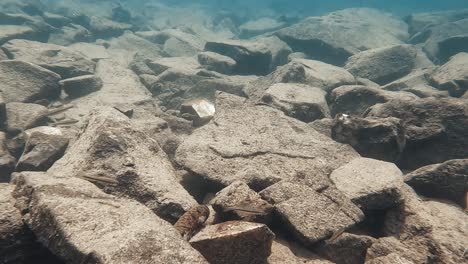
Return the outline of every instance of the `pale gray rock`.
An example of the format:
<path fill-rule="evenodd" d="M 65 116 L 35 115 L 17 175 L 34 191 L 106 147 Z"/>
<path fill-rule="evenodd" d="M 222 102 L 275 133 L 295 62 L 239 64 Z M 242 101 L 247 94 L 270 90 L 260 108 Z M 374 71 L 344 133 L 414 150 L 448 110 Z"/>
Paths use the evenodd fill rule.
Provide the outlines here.
<path fill-rule="evenodd" d="M 458 203 L 461 207 L 466 208 L 466 191 L 468 188 L 468 159 L 461 159 L 457 160 L 450 160 L 440 164 L 436 164 L 425 166 L 405 175 L 405 182 L 413 188 L 419 194 L 429 197 L 436 198 L 448 199 Z"/>
<path fill-rule="evenodd" d="M 278 83 L 273 85 L 265 91 L 262 101 L 282 111 L 287 115 L 304 122 L 311 122 L 315 120 L 330 117 L 330 112 L 326 100 L 326 92 L 321 89 L 301 84 Z"/>
<path fill-rule="evenodd" d="M 275 210 L 281 222 L 289 231 L 293 236 L 307 246 L 311 246 L 318 242 L 329 238 L 334 234 L 341 230 L 345 230 L 350 228 L 364 219 L 364 215 L 360 209 L 355 205 L 339 191 L 331 185 L 325 187 L 321 186 L 312 186 L 307 184 L 301 179 L 296 181 L 282 181 L 271 186 L 263 190 L 259 193 L 262 198 L 275 206 Z"/>
<path fill-rule="evenodd" d="M 80 25 L 70 24 L 71 25 L 60 28 L 60 30 L 51 33 L 47 42 L 53 44 L 66 46 L 78 42 L 88 42 L 92 40 L 92 33 L 86 28 Z"/>
<path fill-rule="evenodd" d="M 333 262 L 327 260 L 302 247 L 297 244 L 290 243 L 286 240 L 277 238 L 273 241 L 271 250 L 272 252 L 268 260 L 268 264 L 333 264 Z"/>
<path fill-rule="evenodd" d="M 199 98 L 197 99 L 192 99 L 185 102 L 181 105 L 181 111 L 180 109 L 181 114 L 186 113 L 190 115 L 193 122 L 193 126 L 199 126 L 203 125 L 207 123 L 214 117 L 215 111 L 215 107 L 213 103 L 205 99 Z"/>
<path fill-rule="evenodd" d="M 121 36 L 110 39 L 105 45 L 109 45 L 107 50 L 110 54 L 111 58 L 122 56 L 129 62 L 133 60 L 135 56 L 143 56 L 145 59 L 152 60 L 163 57 L 165 55 L 162 46 L 153 43 L 137 35 L 130 31 L 125 31 Z"/>
<path fill-rule="evenodd" d="M 409 29 L 411 34 L 415 34 L 419 32 L 424 32 L 425 30 L 435 26 L 447 23 L 454 22 L 461 19 L 468 18 L 468 9 L 463 9 L 459 10 L 453 10 L 432 12 L 422 13 L 416 13 L 412 14 L 405 19 L 407 23 L 408 23 L 410 27 Z"/>
<path fill-rule="evenodd" d="M 40 99 L 49 98 L 53 98 L 59 95 L 60 91 L 60 87 L 58 83 L 61 79 L 59 75 L 42 67 L 27 62 L 16 60 L 5 60 L 0 62 L 0 90 L 2 93 L 3 100 L 5 103 L 14 102 L 22 102 L 29 103 Z"/>
<path fill-rule="evenodd" d="M 308 124 L 310 126 L 318 132 L 331 138 L 332 136 L 332 129 L 334 121 L 334 119 L 330 118 L 322 118 L 324 119 L 319 119 L 312 122 Z"/>
<path fill-rule="evenodd" d="M 395 253 L 391 253 L 391 254 L 381 257 L 376 258 L 369 261 L 366 261 L 365 264 L 409 264 L 415 263 L 407 259 L 403 257 L 402 257 Z"/>
<path fill-rule="evenodd" d="M 243 38 L 249 38 L 269 32 L 271 32 L 279 29 L 285 26 L 285 23 L 283 22 L 278 21 L 272 18 L 267 17 L 263 17 L 256 20 L 252 20 L 245 23 L 239 26 L 240 33 L 240 37 Z"/>
<path fill-rule="evenodd" d="M 404 124 L 406 136 L 406 146 L 397 163 L 401 169 L 414 169 L 431 164 L 440 163 L 452 159 L 459 159 L 467 157 L 468 153 L 468 117 L 468 105 L 465 100 L 453 99 L 425 98 L 414 100 L 394 100 L 381 104 L 373 106 L 366 115 L 368 117 L 381 117 L 379 118 L 394 117 L 399 118 Z"/>
<path fill-rule="evenodd" d="M 336 116 L 333 122 L 331 130 L 331 137 L 338 142 L 349 144 L 363 156 L 376 159 L 392 162 L 397 161 L 406 146 L 406 142 L 404 126 L 403 122 L 397 118 L 368 118 L 352 117 L 342 114 Z"/>
<path fill-rule="evenodd" d="M 59 83 L 64 91 L 70 98 L 74 98 L 82 96 L 96 91 L 100 89 L 103 85 L 102 79 L 94 75 L 86 75 L 62 80 Z"/>
<path fill-rule="evenodd" d="M 239 180 L 245 181 L 253 190 L 260 190 L 278 181 L 294 178 L 297 173 L 311 171 L 316 175 L 327 175 L 333 170 L 359 156 L 350 146 L 340 144 L 317 132 L 306 124 L 286 116 L 281 112 L 266 106 L 249 104 L 242 98 L 224 93 L 219 93 L 216 99 L 216 113 L 214 119 L 208 124 L 194 131 L 179 147 L 176 154 L 177 163 L 184 168 L 220 185 L 227 186 L 233 182 Z"/>
<path fill-rule="evenodd" d="M 433 97 L 438 98 L 444 98 L 449 97 L 449 95 L 448 91 L 440 91 L 440 90 L 428 85 L 417 85 L 410 88 L 403 89 L 402 91 L 412 93 L 421 98 Z"/>
<path fill-rule="evenodd" d="M 32 27 L 28 25 L 0 25 L 0 44 L 2 44 L 10 40 L 17 39 L 43 40 L 44 42 L 47 38 L 48 37 L 44 37 Z"/>
<path fill-rule="evenodd" d="M 90 18 L 89 25 L 89 30 L 96 36 L 100 38 L 106 38 L 118 36 L 123 35 L 124 31 L 132 29 L 132 25 L 124 23 L 113 21 L 109 19 L 102 17 L 93 16 Z"/>
<path fill-rule="evenodd" d="M 81 42 L 77 42 L 79 43 L 74 43 L 68 46 L 70 48 L 84 55 L 88 58 L 94 61 L 99 61 L 97 60 L 109 58 L 109 54 L 104 46 L 91 43 Z"/>
<path fill-rule="evenodd" d="M 412 71 L 415 65 L 417 51 L 412 45 L 398 45 L 396 46 L 386 47 L 364 51 L 356 54 L 349 58 L 345 66 L 346 69 L 355 76 L 368 79 L 381 85 L 387 84 L 400 78 L 406 75 Z"/>
<path fill-rule="evenodd" d="M 69 78 L 89 74 L 93 74 L 95 69 L 96 63 L 88 59 L 82 54 L 66 47 L 52 44 L 36 42 L 36 41 L 21 40 L 17 39 L 18 40 L 12 40 L 4 44 L 2 48 L 14 59 L 30 62 L 50 70 L 58 74 L 63 78 Z"/>
<path fill-rule="evenodd" d="M 357 158 L 339 168 L 332 172 L 330 178 L 338 189 L 343 193 L 363 210 L 383 210 L 397 205 L 403 201 L 400 193 L 400 189 L 403 184 L 403 173 L 392 163 L 366 158 Z"/>
<path fill-rule="evenodd" d="M 434 72 L 432 76 L 432 80 L 435 86 L 441 90 L 447 90 L 451 96 L 457 97 L 461 97 L 468 89 L 468 53 L 459 53 L 451 58 L 448 62 L 440 67 Z"/>
<path fill-rule="evenodd" d="M 297 24 L 291 26 L 278 31 L 277 35 L 290 46 L 293 50 L 306 53 L 310 58 L 322 61 L 336 65 L 343 65 L 349 57 L 364 50 L 379 48 L 391 45 L 395 45 L 402 44 L 408 38 L 407 25 L 402 21 L 386 13 L 374 9 L 364 8 L 354 8 L 333 12 L 321 17 L 310 17 Z"/>
<path fill-rule="evenodd" d="M 273 232 L 264 224 L 239 221 L 231 221 L 206 227 L 203 229 L 190 240 L 190 244 L 196 249 L 211 263 L 253 264 L 261 264 L 266 263 L 268 257 L 271 253 L 271 248 L 272 242 L 275 236 Z"/>
<path fill-rule="evenodd" d="M 177 29 L 167 29 L 160 31 L 146 31 L 136 32 L 135 34 L 147 40 L 157 44 L 164 45 L 165 52 L 172 56 L 178 57 L 181 56 L 189 56 L 194 55 L 198 52 L 203 50 L 206 42 L 197 35 L 191 34 L 181 31 Z M 175 47 L 170 43 L 178 43 L 176 45 L 179 49 L 179 51 L 170 49 L 166 49 L 166 47 Z M 176 52 L 174 55 L 172 51 Z"/>
<path fill-rule="evenodd" d="M 6 105 L 7 123 L 6 128 L 9 133 L 16 134 L 27 129 L 32 128 L 32 126 L 38 125 L 43 123 L 48 119 L 43 116 L 47 111 L 47 108 L 41 105 L 28 103 L 21 103 L 13 102 L 11 103 L 7 103 Z"/>
<path fill-rule="evenodd" d="M 131 262 L 144 263 L 208 263 L 203 257 L 186 242 L 182 238 L 171 225 L 158 217 L 149 209 L 138 202 L 106 194 L 92 184 L 84 180 L 67 176 L 59 177 L 37 172 L 25 172 L 15 175 L 16 188 L 14 194 L 19 208 L 23 213 L 27 223 L 39 241 L 53 253 L 68 263 L 81 263 L 85 262 L 100 263 L 127 263 Z"/>
<path fill-rule="evenodd" d="M 167 157 L 158 144 L 145 133 L 134 128 L 130 120 L 123 114 L 112 108 L 97 108 L 90 115 L 85 129 L 76 141 L 69 148 L 64 157 L 55 163 L 48 171 L 51 175 L 60 175 L 83 178 L 94 183 L 108 192 L 116 195 L 130 197 L 144 204 L 157 214 L 169 221 L 175 220 L 196 203 L 183 187 L 177 183 L 174 170 Z"/>
<path fill-rule="evenodd" d="M 0 49 L 0 61 L 3 60 L 7 60 L 8 58 L 8 57 L 3 50 Z"/>
<path fill-rule="evenodd" d="M 231 58 L 217 53 L 211 52 L 202 52 L 197 55 L 198 61 L 201 65 L 205 67 L 206 69 L 215 71 L 221 73 L 225 74 L 229 74 L 233 72 L 235 67 L 236 67 L 236 61 L 235 61 Z"/>

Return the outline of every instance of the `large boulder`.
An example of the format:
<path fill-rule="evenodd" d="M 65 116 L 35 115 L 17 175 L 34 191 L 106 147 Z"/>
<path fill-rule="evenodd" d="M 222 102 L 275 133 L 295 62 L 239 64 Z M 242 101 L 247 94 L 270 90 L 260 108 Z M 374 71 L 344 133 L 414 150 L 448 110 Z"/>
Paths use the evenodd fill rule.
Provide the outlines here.
<path fill-rule="evenodd" d="M 457 97 L 461 97 L 468 89 L 468 53 L 459 53 L 451 58 L 448 62 L 439 68 L 433 73 L 432 78 L 433 83 L 434 82 L 435 86 L 442 90 L 447 90 L 451 96 Z"/>
<path fill-rule="evenodd" d="M 400 193 L 400 189 L 403 184 L 403 173 L 392 163 L 366 158 L 358 158 L 332 172 L 330 178 L 338 189 L 343 193 L 363 210 L 384 210 L 395 206 L 402 202 L 402 198 Z"/>
<path fill-rule="evenodd" d="M 282 111 L 287 115 L 295 118 L 304 122 L 311 122 L 315 120 L 330 117 L 330 112 L 326 100 L 326 92 L 321 89 L 301 84 L 296 84 L 278 83 L 280 84 L 275 84 L 265 91 L 262 101 Z"/>
<path fill-rule="evenodd" d="M 7 122 L 6 128 L 8 132 L 12 134 L 16 134 L 25 130 L 31 128 L 35 125 L 38 125 L 47 121 L 47 117 L 43 115 L 47 112 L 47 108 L 39 104 L 10 102 L 10 103 L 6 104 L 6 108 Z"/>
<path fill-rule="evenodd" d="M 440 163 L 452 159 L 466 158 L 468 154 L 468 105 L 465 100 L 453 99 L 426 98 L 415 100 L 393 100 L 386 103 L 373 106 L 366 115 L 369 117 L 396 117 L 403 121 L 406 134 L 406 146 L 398 162 L 399 167 L 405 169 L 414 169 L 431 164 Z"/>
<path fill-rule="evenodd" d="M 314 181 L 308 182 L 299 178 L 294 181 L 282 181 L 271 186 L 260 192 L 261 197 L 275 206 L 275 211 L 278 216 L 280 222 L 295 238 L 306 246 L 311 247 L 316 243 L 325 240 L 342 231 L 352 227 L 364 219 L 364 215 L 360 209 L 355 205 L 344 195 L 331 184 L 327 185 L 326 180 L 322 179 L 323 185 Z"/>
<path fill-rule="evenodd" d="M 406 144 L 405 132 L 402 122 L 397 118 L 368 118 L 352 117 L 345 115 L 337 115 L 334 120 L 331 130 L 331 137 L 338 142 L 350 144 L 355 150 L 359 152 L 362 156 L 386 161 L 395 162 L 399 157 L 403 151 Z"/>
<path fill-rule="evenodd" d="M 205 259 L 184 240 L 171 225 L 158 217 L 149 209 L 140 203 L 106 194 L 92 184 L 82 179 L 66 177 L 56 177 L 44 173 L 34 172 L 28 172 L 15 175 L 16 188 L 14 194 L 19 208 L 25 217 L 27 223 L 39 241 L 53 253 L 68 263 L 127 263 L 131 262 L 144 263 L 156 262 L 161 263 L 208 263 Z"/>
<path fill-rule="evenodd" d="M 458 203 L 461 207 L 466 208 L 466 190 L 468 190 L 468 159 L 460 159 L 458 160 L 452 160 L 439 164 L 428 165 L 405 175 L 405 182 L 413 188 L 417 192 L 422 195 L 429 197 L 448 199 Z"/>
<path fill-rule="evenodd" d="M 61 79 L 59 75 L 42 67 L 27 62 L 16 60 L 5 60 L 0 62 L 0 89 L 4 103 L 15 102 L 20 102 L 29 103 L 40 99 L 57 97 L 60 93 L 60 87 L 58 83 Z"/>
<path fill-rule="evenodd" d="M 346 69 L 355 76 L 368 79 L 381 85 L 389 83 L 410 73 L 414 66 L 417 53 L 416 49 L 409 45 L 399 45 L 395 46 L 386 47 L 364 51 L 354 55 L 348 59 L 344 69 Z"/>
<path fill-rule="evenodd" d="M 411 188 L 407 187 L 404 193 L 404 202 L 401 206 L 386 212 L 384 224 L 384 235 L 396 237 L 410 251 L 403 256 L 416 263 L 463 263 L 466 259 L 466 238 L 468 235 L 468 215 L 462 209 L 455 205 L 446 203 L 439 201 L 424 201 L 417 197 Z M 397 249 L 395 251 L 397 254 L 401 249 Z"/>
<path fill-rule="evenodd" d="M 174 170 L 167 157 L 158 144 L 145 133 L 134 128 L 130 120 L 117 110 L 108 107 L 97 109 L 91 113 L 85 129 L 78 139 L 69 149 L 63 158 L 56 162 L 49 170 L 49 174 L 83 178 L 94 183 L 108 192 L 118 195 L 131 197 L 146 205 L 158 215 L 170 221 L 175 220 L 196 203 L 183 187 L 177 182 Z"/>
<path fill-rule="evenodd" d="M 415 34 L 423 32 L 428 29 L 435 26 L 442 24 L 453 22 L 466 18 L 468 18 L 468 9 L 463 9 L 459 10 L 439 11 L 435 12 L 419 13 L 412 14 L 405 19 L 409 26 L 409 30 L 411 34 Z"/>
<path fill-rule="evenodd" d="M 94 73 L 96 63 L 86 58 L 84 55 L 69 48 L 53 44 L 43 43 L 32 41 L 18 39 L 9 41 L 1 47 L 14 59 L 20 60 L 36 64 L 52 71 L 58 74 L 63 78 L 70 78 Z"/>
<path fill-rule="evenodd" d="M 336 65 L 343 65 L 349 57 L 364 50 L 373 49 L 393 45 L 402 44 L 408 38 L 407 27 L 405 23 L 390 15 L 377 10 L 365 8 L 349 9 L 337 11 L 321 17 L 310 17 L 297 24 L 291 26 L 278 31 L 277 35 L 291 47 L 295 51 L 305 52 L 310 58 L 330 63 Z"/>
<path fill-rule="evenodd" d="M 214 119 L 208 124 L 194 131 L 177 149 L 176 157 L 177 163 L 186 169 L 222 186 L 226 186 L 237 180 L 242 180 L 255 190 L 260 190 L 278 181 L 290 179 L 299 173 L 307 173 L 313 171 L 315 175 L 325 175 L 359 155 L 349 146 L 338 143 L 312 129 L 306 124 L 286 116 L 282 112 L 263 105 L 251 105 L 243 98 L 221 92 L 216 99 L 216 113 Z"/>
<path fill-rule="evenodd" d="M 233 72 L 236 66 L 236 61 L 235 61 L 231 58 L 223 55 L 212 52 L 202 52 L 197 55 L 198 61 L 201 65 L 203 65 L 206 69 L 214 71 L 225 74 L 229 74 Z"/>

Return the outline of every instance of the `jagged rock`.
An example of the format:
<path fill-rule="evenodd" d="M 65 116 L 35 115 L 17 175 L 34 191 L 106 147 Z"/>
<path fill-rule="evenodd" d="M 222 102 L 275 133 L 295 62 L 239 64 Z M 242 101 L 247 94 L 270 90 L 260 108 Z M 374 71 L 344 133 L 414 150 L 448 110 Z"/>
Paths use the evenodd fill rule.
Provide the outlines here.
<path fill-rule="evenodd" d="M 399 167 L 405 169 L 415 169 L 426 165 L 440 163 L 452 159 L 466 158 L 468 154 L 468 106 L 465 101 L 454 99 L 447 99 L 426 98 L 415 100 L 395 100 L 382 104 L 373 106 L 366 115 L 369 117 L 395 117 L 401 119 L 404 125 L 406 136 L 406 146 L 398 162 Z"/>
<path fill-rule="evenodd" d="M 43 115 L 47 112 L 47 108 L 41 105 L 36 104 L 24 103 L 19 103 L 14 102 L 6 104 L 7 122 L 7 131 L 12 134 L 16 134 L 37 125 L 44 123 L 48 118 Z"/>
<path fill-rule="evenodd" d="M 337 115 L 334 120 L 331 132 L 331 137 L 338 142 L 350 144 L 355 150 L 359 152 L 362 156 L 392 162 L 396 161 L 404 150 L 406 143 L 405 132 L 403 124 L 398 118 L 366 118 L 352 117 L 345 115 Z"/>
<path fill-rule="evenodd" d="M 409 249 L 410 254 L 406 257 L 415 263 L 463 263 L 466 258 L 466 238 L 468 234 L 468 227 L 466 224 L 468 220 L 468 215 L 459 207 L 451 204 L 435 201 L 422 201 L 417 196 L 409 187 L 404 196 L 405 202 L 398 208 L 387 211 L 384 226 L 384 235 L 396 237 L 405 247 Z"/>
<path fill-rule="evenodd" d="M 468 53 L 459 53 L 451 58 L 448 62 L 439 68 L 433 73 L 432 78 L 433 83 L 434 82 L 435 86 L 442 90 L 447 90 L 451 96 L 457 97 L 461 97 L 468 89 Z"/>
<path fill-rule="evenodd" d="M 468 42 L 468 18 L 442 24 L 432 27 L 426 29 L 426 31 L 421 33 L 426 38 L 421 42 L 424 42 L 423 49 L 428 54 L 429 58 L 438 63 L 445 63 L 454 55 L 460 52 L 468 52 L 467 44 Z"/>
<path fill-rule="evenodd" d="M 190 244 L 202 254 L 210 263 L 231 264 L 261 264 L 266 263 L 268 257 L 271 253 L 271 248 L 272 242 L 275 236 L 265 224 L 237 221 L 230 221 L 219 224 L 210 226 L 203 229 L 190 240 Z"/>
<path fill-rule="evenodd" d="M 349 233 L 343 233 L 338 237 L 334 240 L 327 240 L 315 250 L 317 253 L 338 264 L 347 264 L 364 263 L 366 256 L 367 249 L 377 240 L 368 236 L 351 234 Z"/>
<path fill-rule="evenodd" d="M 389 237 L 384 237 L 377 239 L 367 251 L 366 259 L 366 263 L 374 263 L 391 264 L 395 263 L 388 260 L 397 259 L 401 259 L 407 262 L 400 262 L 403 264 L 410 263 L 418 263 L 418 260 L 424 259 L 424 252 L 413 251 L 398 240 L 397 238 L 391 236 Z M 415 262 L 411 262 L 410 260 L 417 261 Z"/>
<path fill-rule="evenodd" d="M 164 45 L 164 50 L 168 55 L 176 57 L 183 56 L 191 56 L 203 50 L 206 42 L 199 37 L 195 35 L 191 34 L 175 29 L 166 29 L 161 31 L 150 31 L 136 32 L 135 34 L 152 42 L 157 44 Z M 174 43 L 177 49 L 173 49 Z"/>
<path fill-rule="evenodd" d="M 68 145 L 69 140 L 67 137 L 56 135 L 50 135 L 39 132 L 32 132 L 28 137 L 23 153 L 16 166 L 16 171 L 45 171 L 51 167 L 54 163 L 56 161 L 63 156 Z"/>
<path fill-rule="evenodd" d="M 286 65 L 276 68 L 278 69 L 265 77 L 261 77 L 255 81 L 251 82 L 244 90 L 248 97 L 255 100 L 261 99 L 265 91 L 274 84 L 279 83 L 300 83 L 319 88 L 327 92 L 328 92 L 339 86 L 354 84 L 355 80 L 353 76 L 344 69 L 318 61 L 307 60 L 303 59 L 296 59 Z"/>
<path fill-rule="evenodd" d="M 458 203 L 461 207 L 466 208 L 466 191 L 468 188 L 468 159 L 461 159 L 459 160 L 452 160 L 439 164 L 428 165 L 405 175 L 405 182 L 413 188 L 417 192 L 422 195 L 429 197 L 448 199 Z"/>
<path fill-rule="evenodd" d="M 307 171 L 314 171 L 315 175 L 326 175 L 343 164 L 349 161 L 358 155 L 351 147 L 337 143 L 329 138 L 318 133 L 306 124 L 286 116 L 281 112 L 264 105 L 251 105 L 243 98 L 223 93 L 219 93 L 216 99 L 216 113 L 214 119 L 208 124 L 194 131 L 179 147 L 176 154 L 177 163 L 182 167 L 222 186 L 227 186 L 233 182 L 239 180 L 246 182 L 251 188 L 258 191 L 278 181 L 292 178 L 297 173 Z"/>
<path fill-rule="evenodd" d="M 413 94 L 405 92 L 391 92 L 383 90 L 379 88 L 374 88 L 365 86 L 353 85 L 344 85 L 333 90 L 330 96 L 330 107 L 332 116 L 342 113 L 360 117 L 365 115 L 369 107 L 380 103 L 384 103 L 393 100 L 414 100 L 419 98 Z"/>
<path fill-rule="evenodd" d="M 10 40 L 16 39 L 20 39 L 39 40 L 46 41 L 48 36 L 43 34 L 39 30 L 39 32 L 32 27 L 28 25 L 0 25 L 0 44 L 2 44 L 9 41 Z"/>
<path fill-rule="evenodd" d="M 268 260 L 268 264 L 332 264 L 334 263 L 318 256 L 311 252 L 294 244 L 294 245 L 284 240 L 277 239 L 273 241 L 271 250 L 272 252 Z"/>
<path fill-rule="evenodd" d="M 19 208 L 24 215 L 27 211 L 26 220 L 37 239 L 53 253 L 68 263 L 126 263 L 130 262 L 145 263 L 153 262 L 162 263 L 208 263 L 205 259 L 185 242 L 172 226 L 155 215 L 146 207 L 138 202 L 113 196 L 106 194 L 90 183 L 84 180 L 67 176 L 59 177 L 37 172 L 29 172 L 15 175 L 16 189 L 14 193 Z"/>
<path fill-rule="evenodd" d="M 14 170 L 16 162 L 16 160 L 9 152 L 6 145 L 7 145 L 7 138 L 5 133 L 0 131 L 0 182 L 8 182 L 9 180 L 10 175 Z"/>
<path fill-rule="evenodd" d="M 330 118 L 322 118 L 324 119 L 319 119 L 312 122 L 308 124 L 310 126 L 318 132 L 331 138 L 332 136 L 332 129 L 334 121 L 334 119 Z"/>
<path fill-rule="evenodd" d="M 266 17 L 264 17 L 253 21 L 249 21 L 239 26 L 240 33 L 240 37 L 243 38 L 248 38 L 277 30 L 285 26 L 285 23 L 283 22 L 278 21 L 274 19 Z"/>
<path fill-rule="evenodd" d="M 109 19 L 103 17 L 99 17 L 93 16 L 90 19 L 89 26 L 89 30 L 95 35 L 100 37 L 101 38 L 106 38 L 119 36 L 123 34 L 125 30 L 130 30 L 132 27 L 132 25 L 124 23 L 113 21 Z"/>
<path fill-rule="evenodd" d="M 321 89 L 301 84 L 296 84 L 278 83 L 280 84 L 275 84 L 266 90 L 262 100 L 263 102 L 272 106 L 282 111 L 287 115 L 295 118 L 304 122 L 311 122 L 317 119 L 330 117 L 330 112 L 325 98 L 327 93 Z"/>
<path fill-rule="evenodd" d="M 355 76 L 368 79 L 381 85 L 387 84 L 404 76 L 411 72 L 415 65 L 415 61 L 417 53 L 416 49 L 409 45 L 398 45 L 396 46 L 386 47 L 364 51 L 356 54 L 349 58 L 345 66 L 346 69 Z"/>
<path fill-rule="evenodd" d="M 254 39 L 255 42 L 266 47 L 267 51 L 271 53 L 272 59 L 269 69 L 269 72 L 275 71 L 277 67 L 287 64 L 289 55 L 293 52 L 291 48 L 284 42 L 276 36 L 261 36 L 263 37 L 258 37 Z"/>
<path fill-rule="evenodd" d="M 103 82 L 100 78 L 93 75 L 85 75 L 81 76 L 62 80 L 59 83 L 67 95 L 72 98 L 80 97 L 98 90 L 103 86 Z"/>
<path fill-rule="evenodd" d="M 20 60 L 36 64 L 59 74 L 63 78 L 69 78 L 94 73 L 96 63 L 87 59 L 84 55 L 66 47 L 57 45 L 32 41 L 15 39 L 8 42 L 1 47 L 14 59 Z"/>
<path fill-rule="evenodd" d="M 236 181 L 216 194 L 215 198 L 211 202 L 212 206 L 224 220 L 239 220 L 252 222 L 269 223 L 273 207 L 265 201 L 254 191 L 249 188 L 247 184 L 241 181 Z"/>
<path fill-rule="evenodd" d="M 282 181 L 265 189 L 259 193 L 262 198 L 275 206 L 275 210 L 281 222 L 291 233 L 296 238 L 307 246 L 311 246 L 317 242 L 321 241 L 330 237 L 341 230 L 345 230 L 362 221 L 364 216 L 360 209 L 355 205 L 339 191 L 331 185 L 325 186 L 311 186 L 302 181 L 288 182 L 290 181 Z"/>
<path fill-rule="evenodd" d="M 387 14 L 374 9 L 362 8 L 354 8 L 337 11 L 321 17 L 310 17 L 295 25 L 279 30 L 277 35 L 290 46 L 293 50 L 306 53 L 310 58 L 322 61 L 336 65 L 343 65 L 349 57 L 364 50 L 373 49 L 393 45 L 402 44 L 408 38 L 407 27 L 405 23 Z"/>
<path fill-rule="evenodd" d="M 381 210 L 390 208 L 397 205 L 402 202 L 400 190 L 403 184 L 403 173 L 392 163 L 366 158 L 357 158 L 337 169 L 331 173 L 330 178 L 338 189 L 343 193 L 363 210 Z"/>
<path fill-rule="evenodd" d="M 88 58 L 94 61 L 100 61 L 98 60 L 109 58 L 109 54 L 104 46 L 91 43 L 79 42 L 78 43 L 74 43 L 68 46 L 70 48 L 85 55 Z"/>
<path fill-rule="evenodd" d="M 205 124 L 209 122 L 214 116 L 215 112 L 215 108 L 214 104 L 204 99 L 194 99 L 184 102 L 181 106 L 181 114 L 186 113 L 190 115 L 193 122 L 193 126 L 200 126 Z"/>
<path fill-rule="evenodd" d="M 174 171 L 166 155 L 155 141 L 148 137 L 147 134 L 135 129 L 127 117 L 113 108 L 98 108 L 91 113 L 86 128 L 77 140 L 69 149 L 63 158 L 58 161 L 47 171 L 54 175 L 63 175 L 69 177 L 79 177 L 91 181 L 108 192 L 118 195 L 131 197 L 143 203 L 160 216 L 169 221 L 175 220 L 196 203 L 192 197 L 177 182 Z"/>
<path fill-rule="evenodd" d="M 185 73 L 195 74 L 201 67 L 201 66 L 195 57 L 171 57 L 169 58 L 161 58 L 151 61 L 147 63 L 156 76 L 169 69 L 173 69 Z"/>
<path fill-rule="evenodd" d="M 49 36 L 48 43 L 59 45 L 69 45 L 78 42 L 84 42 L 92 40 L 92 33 L 86 28 L 80 25 L 72 24 L 68 26 L 63 27 L 58 31 L 54 32 Z"/>
<path fill-rule="evenodd" d="M 152 60 L 163 57 L 165 55 L 162 49 L 162 47 L 134 34 L 133 32 L 129 31 L 125 31 L 121 36 L 110 39 L 105 45 L 108 46 L 108 51 L 112 56 L 112 52 L 114 52 L 115 56 L 122 56 L 122 52 L 130 57 L 127 59 L 132 60 L 135 56 L 144 56 L 145 59 Z"/>
<path fill-rule="evenodd" d="M 58 83 L 60 79 L 59 75 L 39 66 L 29 63 L 17 60 L 5 60 L 0 62 L 0 90 L 5 103 L 14 102 L 33 102 L 40 99 L 47 98 L 52 98 L 59 95 L 60 89 Z"/>
<path fill-rule="evenodd" d="M 223 55 L 212 52 L 202 52 L 198 54 L 198 62 L 206 68 L 206 69 L 215 71 L 221 73 L 225 74 L 229 74 L 233 72 L 236 66 L 236 61 L 235 61 L 231 58 Z"/>

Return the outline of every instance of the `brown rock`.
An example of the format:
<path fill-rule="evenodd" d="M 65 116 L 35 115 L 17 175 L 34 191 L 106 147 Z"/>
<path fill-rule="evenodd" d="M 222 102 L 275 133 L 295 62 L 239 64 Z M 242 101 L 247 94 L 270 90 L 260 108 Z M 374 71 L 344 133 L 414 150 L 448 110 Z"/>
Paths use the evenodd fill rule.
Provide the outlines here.
<path fill-rule="evenodd" d="M 190 244 L 200 252 L 210 263 L 229 264 L 263 264 L 267 263 L 267 259 L 271 252 L 271 248 L 272 242 L 275 236 L 266 225 L 256 223 L 237 221 L 231 221 L 209 226 L 203 229 L 190 240 Z"/>
<path fill-rule="evenodd" d="M 340 264 L 351 264 L 364 263 L 366 257 L 366 253 L 369 247 L 374 243 L 376 239 L 368 236 L 360 235 L 356 235 L 348 233 L 342 233 L 339 237 L 325 241 L 323 245 L 319 246 L 315 251 L 319 254 L 326 257 L 335 263 Z"/>

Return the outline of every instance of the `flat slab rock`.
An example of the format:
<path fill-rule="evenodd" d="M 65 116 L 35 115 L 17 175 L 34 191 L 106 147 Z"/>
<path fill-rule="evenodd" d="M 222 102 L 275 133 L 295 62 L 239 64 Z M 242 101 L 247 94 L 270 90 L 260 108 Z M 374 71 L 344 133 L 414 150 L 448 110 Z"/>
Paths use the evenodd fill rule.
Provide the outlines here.
<path fill-rule="evenodd" d="M 302 180 L 297 180 L 293 182 L 282 181 L 271 186 L 265 189 L 259 193 L 263 199 L 274 205 L 276 213 L 279 215 L 281 221 L 290 232 L 300 241 L 307 246 L 311 246 L 320 241 L 324 240 L 341 231 L 349 228 L 360 222 L 364 219 L 364 213 L 338 190 L 332 186 L 312 186 L 306 183 Z"/>
<path fill-rule="evenodd" d="M 340 166 L 359 156 L 350 146 L 338 143 L 319 133 L 306 124 L 286 116 L 281 112 L 266 106 L 248 104 L 246 99 L 223 93 L 219 93 L 216 99 L 216 113 L 214 119 L 208 124 L 194 131 L 179 147 L 176 153 L 176 162 L 186 169 L 223 186 L 227 186 L 237 180 L 244 181 L 253 189 L 258 191 L 284 179 L 290 179 L 303 172 L 312 172 L 316 175 L 327 175 Z"/>
<path fill-rule="evenodd" d="M 118 198 L 104 193 L 94 185 L 84 180 L 76 178 L 59 178 L 43 173 L 28 172 L 15 175 L 16 188 L 14 194 L 23 213 L 28 212 L 26 216 L 28 224 L 40 242 L 56 255 L 68 263 L 208 263 L 203 257 L 186 242 L 182 238 L 171 225 L 158 217 L 145 206 L 135 201 Z"/>
<path fill-rule="evenodd" d="M 70 78 L 94 73 L 96 63 L 90 60 L 82 54 L 72 49 L 58 45 L 26 40 L 17 39 L 9 41 L 1 47 L 14 59 L 30 62 L 50 70 L 58 74 L 63 78 Z"/>
<path fill-rule="evenodd" d="M 64 157 L 58 161 L 48 170 L 50 174 L 84 178 L 96 184 L 110 193 L 133 198 L 145 204 L 157 214 L 169 221 L 174 221 L 197 202 L 187 192 L 177 181 L 174 170 L 166 155 L 156 141 L 152 140 L 147 134 L 134 128 L 129 118 L 113 108 L 107 107 L 95 109 L 90 115 L 86 128 L 74 144 L 70 146 Z"/>
<path fill-rule="evenodd" d="M 210 226 L 203 229 L 190 240 L 190 244 L 196 249 L 201 252 L 210 263 L 229 264 L 264 264 L 271 253 L 271 248 L 272 242 L 275 236 L 273 232 L 264 224 L 238 221 L 230 221 L 219 224 Z"/>
<path fill-rule="evenodd" d="M 358 158 L 332 172 L 330 178 L 334 183 L 337 188 L 362 209 L 371 210 L 385 209 L 399 204 L 402 200 L 400 189 L 403 184 L 403 173 L 392 163 L 366 158 Z"/>

